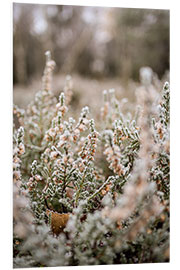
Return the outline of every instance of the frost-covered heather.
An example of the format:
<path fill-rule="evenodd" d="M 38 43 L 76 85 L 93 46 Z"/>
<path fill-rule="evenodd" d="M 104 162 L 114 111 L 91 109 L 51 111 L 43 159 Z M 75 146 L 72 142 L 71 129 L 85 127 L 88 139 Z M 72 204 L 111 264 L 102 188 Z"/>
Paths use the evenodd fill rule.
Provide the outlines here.
<path fill-rule="evenodd" d="M 170 122 L 169 107 L 170 92 L 168 82 L 164 86 L 161 92 L 152 82 L 152 72 L 148 67 L 140 70 L 141 85 L 136 91 L 138 106 L 134 115 L 121 113 L 122 101 L 117 101 L 114 89 L 103 91 L 104 105 L 99 109 L 101 116 L 101 124 L 96 125 L 95 121 L 91 118 L 93 114 L 87 106 L 81 109 L 79 119 L 74 119 L 68 111 L 73 95 L 72 77 L 67 76 L 66 84 L 58 99 L 51 92 L 52 73 L 56 63 L 51 60 L 50 52 L 47 52 L 45 69 L 42 81 L 42 87 L 25 111 L 14 105 L 14 114 L 19 121 L 19 125 L 14 125 L 13 179 L 14 185 L 14 267 L 62 266 L 133 263 L 168 262 L 169 258 L 169 173 L 170 152 L 169 145 L 169 126 Z"/>

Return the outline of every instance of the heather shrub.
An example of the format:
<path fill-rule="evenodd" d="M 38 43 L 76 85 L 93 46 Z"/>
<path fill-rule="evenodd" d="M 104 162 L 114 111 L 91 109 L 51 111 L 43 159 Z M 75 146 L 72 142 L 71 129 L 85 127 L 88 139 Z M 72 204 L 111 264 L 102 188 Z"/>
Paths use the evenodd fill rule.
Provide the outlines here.
<path fill-rule="evenodd" d="M 136 90 L 138 106 L 133 114 L 122 112 L 122 101 L 118 101 L 114 89 L 103 91 L 104 104 L 100 110 L 101 122 L 97 126 L 87 106 L 81 109 L 79 119 L 74 119 L 69 113 L 73 92 L 72 78 L 67 76 L 65 86 L 58 99 L 53 94 L 51 90 L 52 73 L 56 63 L 51 58 L 50 52 L 46 52 L 46 64 L 42 81 L 42 87 L 25 111 L 14 105 L 14 119 L 19 121 L 14 124 L 13 151 L 14 212 L 14 238 L 13 242 L 14 258 L 14 267 L 59 266 L 135 263 L 169 262 L 169 158 L 170 154 L 169 143 L 169 126 L 170 122 L 169 107 L 170 92 L 168 82 L 164 85 L 162 92 L 154 86 L 149 78 L 148 68 L 141 70 L 141 86 Z"/>

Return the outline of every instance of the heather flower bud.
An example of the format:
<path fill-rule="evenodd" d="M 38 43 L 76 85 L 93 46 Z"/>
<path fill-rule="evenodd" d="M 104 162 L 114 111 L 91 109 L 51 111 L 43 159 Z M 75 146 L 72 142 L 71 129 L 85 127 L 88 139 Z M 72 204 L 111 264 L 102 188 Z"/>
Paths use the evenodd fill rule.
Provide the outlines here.
<path fill-rule="evenodd" d="M 52 153 L 51 151 L 50 157 L 53 161 L 54 160 L 58 157 L 58 152 L 54 151 Z"/>

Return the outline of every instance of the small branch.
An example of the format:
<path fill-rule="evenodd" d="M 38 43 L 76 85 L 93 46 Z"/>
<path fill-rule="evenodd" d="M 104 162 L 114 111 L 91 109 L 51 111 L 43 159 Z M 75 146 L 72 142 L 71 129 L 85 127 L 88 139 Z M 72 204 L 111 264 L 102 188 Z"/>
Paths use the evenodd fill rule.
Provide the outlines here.
<path fill-rule="evenodd" d="M 44 151 L 46 147 L 46 146 L 41 147 L 33 145 L 25 144 L 25 147 L 30 148 L 28 149 L 34 150 L 38 152 Z"/>
<path fill-rule="evenodd" d="M 108 184 L 112 178 L 111 176 L 109 177 L 108 178 L 97 191 L 90 196 L 87 200 L 88 203 L 89 201 L 90 200 L 94 197 Z"/>

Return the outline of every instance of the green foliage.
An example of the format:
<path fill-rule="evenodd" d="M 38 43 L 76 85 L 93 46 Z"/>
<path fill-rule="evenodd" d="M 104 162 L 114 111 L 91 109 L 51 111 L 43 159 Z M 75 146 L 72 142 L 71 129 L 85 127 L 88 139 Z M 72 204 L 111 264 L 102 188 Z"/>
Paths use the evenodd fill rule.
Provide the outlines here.
<path fill-rule="evenodd" d="M 65 89 L 56 101 L 51 92 L 51 81 L 54 64 L 48 51 L 43 79 L 43 89 L 35 95 L 35 99 L 22 114 L 19 108 L 14 107 L 14 112 L 18 117 L 21 127 L 14 132 L 14 151 L 13 155 L 14 185 L 14 267 L 86 265 L 158 262 L 169 262 L 169 256 L 169 121 L 169 84 L 165 84 L 159 106 L 154 100 L 154 95 L 159 98 L 159 92 L 153 85 L 145 83 L 137 91 L 138 99 L 141 109 L 136 111 L 135 116 L 123 114 L 121 110 L 121 103 L 116 99 L 114 90 L 104 91 L 104 102 L 101 112 L 102 123 L 100 130 L 96 130 L 94 119 L 89 119 L 89 108 L 84 106 L 77 120 L 68 115 L 68 110 L 71 94 L 70 76 Z M 109 175 L 106 174 L 106 163 L 109 170 Z M 99 166 L 98 158 L 103 166 Z"/>

